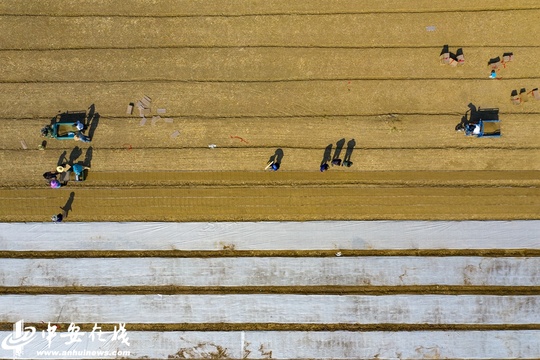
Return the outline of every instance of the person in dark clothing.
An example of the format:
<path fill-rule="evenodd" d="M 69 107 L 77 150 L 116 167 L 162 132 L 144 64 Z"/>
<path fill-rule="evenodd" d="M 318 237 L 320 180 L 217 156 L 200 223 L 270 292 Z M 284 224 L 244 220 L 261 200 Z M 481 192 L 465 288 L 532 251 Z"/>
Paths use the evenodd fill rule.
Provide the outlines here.
<path fill-rule="evenodd" d="M 44 178 L 51 187 L 52 188 L 60 188 L 61 186 L 61 184 L 57 177 L 60 173 L 57 171 L 54 171 L 50 172 L 45 172 L 43 175 Z"/>
<path fill-rule="evenodd" d="M 56 179 L 59 173 L 55 171 L 53 172 L 45 172 L 43 175 L 43 176 L 45 179 L 45 180 L 49 181 L 53 179 Z"/>
<path fill-rule="evenodd" d="M 274 171 L 276 171 L 280 168 L 280 164 L 275 162 L 271 164 L 270 169 Z"/>

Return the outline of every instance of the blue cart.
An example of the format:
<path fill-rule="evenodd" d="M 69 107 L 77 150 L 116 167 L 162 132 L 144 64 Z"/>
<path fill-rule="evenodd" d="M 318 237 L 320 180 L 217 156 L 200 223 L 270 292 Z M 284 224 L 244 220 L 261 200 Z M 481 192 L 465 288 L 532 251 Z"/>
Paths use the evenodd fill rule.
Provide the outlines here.
<path fill-rule="evenodd" d="M 68 111 L 57 115 L 53 120 L 50 125 L 45 126 L 41 131 L 41 135 L 44 137 L 54 138 L 60 140 L 64 140 L 73 139 L 78 132 L 77 125 L 76 127 L 77 122 L 85 123 L 86 113 L 85 111 Z"/>
<path fill-rule="evenodd" d="M 491 108 L 487 109 L 478 109 L 478 119 L 473 122 L 468 123 L 465 127 L 465 133 L 467 136 L 484 137 L 501 137 L 501 132 L 500 121 L 498 113 L 499 110 L 495 108 Z"/>

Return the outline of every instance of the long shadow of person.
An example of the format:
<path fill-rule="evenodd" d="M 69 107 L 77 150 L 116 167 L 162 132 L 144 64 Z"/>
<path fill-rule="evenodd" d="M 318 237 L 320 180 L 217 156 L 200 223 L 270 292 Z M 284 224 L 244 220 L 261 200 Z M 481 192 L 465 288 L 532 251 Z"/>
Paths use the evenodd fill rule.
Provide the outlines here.
<path fill-rule="evenodd" d="M 347 144 L 347 147 L 346 152 L 344 158 L 343 165 L 347 166 L 348 167 L 352 165 L 351 159 L 352 153 L 356 145 L 355 139 L 351 139 Z"/>
<path fill-rule="evenodd" d="M 471 113 L 469 115 L 468 123 L 477 123 L 479 119 L 480 116 L 476 106 L 474 104 L 470 103 L 468 105 L 469 109 L 467 112 Z"/>
<path fill-rule="evenodd" d="M 85 128 L 88 128 L 95 113 L 95 104 L 91 104 L 88 109 L 86 117 Z"/>
<path fill-rule="evenodd" d="M 335 160 L 340 158 L 340 155 L 344 145 L 345 145 L 345 138 L 341 138 L 336 144 L 336 146 L 332 160 Z"/>
<path fill-rule="evenodd" d="M 466 127 L 468 124 L 467 114 L 465 114 L 461 119 L 460 123 L 457 124 L 455 128 L 456 131 L 462 131 L 466 129 Z"/>
<path fill-rule="evenodd" d="M 71 151 L 69 158 L 69 162 L 68 162 L 71 166 L 82 154 L 82 149 L 77 146 Z"/>
<path fill-rule="evenodd" d="M 71 210 L 72 212 L 72 206 L 74 199 L 74 197 L 75 193 L 71 191 L 70 196 L 64 206 L 62 207 L 61 208 L 63 212 L 63 215 L 66 219 L 68 216 L 68 214 Z"/>
<path fill-rule="evenodd" d="M 63 151 L 61 155 L 59 157 L 57 164 L 57 166 L 59 166 L 63 164 L 67 163 L 67 157 L 66 159 L 67 151 Z"/>
<path fill-rule="evenodd" d="M 98 126 L 100 117 L 99 113 L 94 113 L 92 118 L 91 118 L 88 130 L 88 136 L 92 139 L 93 139 L 94 133 Z"/>
<path fill-rule="evenodd" d="M 277 148 L 275 152 L 271 159 L 274 163 L 281 164 L 284 154 L 282 149 L 281 148 Z"/>
<path fill-rule="evenodd" d="M 275 152 L 269 159 L 267 168 L 271 167 L 273 171 L 277 171 L 280 167 L 284 154 L 282 149 L 278 148 Z"/>
<path fill-rule="evenodd" d="M 325 149 L 321 163 L 321 166 L 331 161 L 331 155 L 333 144 L 329 144 Z"/>
<path fill-rule="evenodd" d="M 91 163 L 93 154 L 93 147 L 91 146 L 86 150 L 85 157 L 85 158 L 83 162 L 83 166 L 90 167 L 91 167 Z"/>
<path fill-rule="evenodd" d="M 456 131 L 462 131 L 466 130 L 467 126 L 470 124 L 477 124 L 480 119 L 479 111 L 475 105 L 471 103 L 467 104 L 468 108 L 469 108 L 461 119 L 460 123 L 457 124 L 455 128 Z"/>

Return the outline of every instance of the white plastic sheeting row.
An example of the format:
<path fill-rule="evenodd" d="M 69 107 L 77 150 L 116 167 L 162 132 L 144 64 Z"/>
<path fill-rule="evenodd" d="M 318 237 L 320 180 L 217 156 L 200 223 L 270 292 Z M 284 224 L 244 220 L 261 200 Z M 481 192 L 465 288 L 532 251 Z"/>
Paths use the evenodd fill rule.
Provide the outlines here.
<path fill-rule="evenodd" d="M 318 221 L 320 222 L 193 223 L 0 223 L 0 250 L 22 251 L 79 250 L 221 250 L 226 247 L 238 250 L 269 250 L 404 249 L 540 249 L 540 221 L 464 221 L 460 222 L 444 221 Z"/>
<path fill-rule="evenodd" d="M 315 258 L 246 258 L 227 257 L 223 258 L 65 258 L 60 261 L 56 259 L 3 259 L 0 263 L 0 278 L 3 286 L 53 286 L 58 287 L 81 286 L 152 286 L 165 285 L 188 286 L 308 286 L 340 285 L 347 286 L 460 285 L 499 286 L 538 286 L 540 282 L 540 258 L 435 257 L 337 257 Z"/>
<path fill-rule="evenodd" d="M 458 359 L 536 359 L 540 353 L 540 331 L 460 331 L 442 332 L 438 331 L 398 332 L 349 332 L 345 331 L 327 332 L 260 332 L 256 331 L 212 332 L 131 332 L 128 324 L 126 334 L 129 346 L 117 340 L 102 342 L 89 340 L 88 333 L 81 337 L 81 342 L 65 346 L 66 339 L 58 336 L 52 339 L 50 349 L 46 339 L 39 334 L 22 348 L 24 358 L 59 358 L 59 355 L 39 353 L 41 351 L 121 351 L 122 355 L 117 356 L 95 355 L 86 355 L 85 358 L 147 358 L 164 359 L 170 357 L 200 359 L 221 358 L 244 359 L 371 359 L 375 358 L 406 359 L 441 359 L 445 358 Z M 0 348 L 0 358 L 12 358 L 13 351 Z M 13 334 L 0 331 L 0 341 Z"/>
<path fill-rule="evenodd" d="M 126 323 L 130 346 L 109 339 L 103 342 L 84 341 L 65 346 L 66 338 L 56 337 L 48 350 L 47 340 L 39 334 L 23 347 L 25 356 L 35 358 L 40 350 L 111 351 L 106 353 L 75 355 L 70 358 L 166 358 L 172 355 L 187 358 L 205 358 L 220 357 L 255 359 L 314 358 L 321 359 L 396 358 L 407 359 L 430 358 L 540 358 L 540 331 L 526 330 L 517 331 L 317 332 L 286 331 L 280 332 L 145 332 L 129 331 L 132 323 L 242 324 L 246 323 L 279 324 L 468 324 L 472 325 L 535 324 L 540 323 L 540 296 L 439 295 L 276 295 L 255 293 L 242 295 L 46 295 L 0 295 L 0 321 L 6 323 L 20 321 L 40 323 Z M 540 260 L 535 257 L 472 257 L 372 256 L 358 257 L 337 256 L 317 258 L 242 257 L 188 258 L 66 258 L 62 259 L 8 258 L 0 260 L 0 278 L 4 287 L 135 286 L 175 285 L 180 286 L 341 286 L 464 285 L 487 286 L 539 286 Z M 438 249 L 540 249 L 540 221 L 440 222 L 402 221 L 354 222 L 325 221 L 321 222 L 209 223 L 23 223 L 0 224 L 0 251 L 109 250 L 280 250 L 333 250 Z M 0 348 L 0 358 L 13 358 L 13 349 Z M 40 353 L 39 358 L 65 358 L 70 356 Z M 12 339 L 13 332 L 0 332 L 0 341 Z M 113 353 L 118 350 L 130 353 Z"/>
<path fill-rule="evenodd" d="M 520 324 L 540 323 L 540 296 L 428 295 L 386 295 L 382 296 L 346 295 L 204 295 L 73 295 L 5 295 L 0 298 L 0 322 L 14 322 L 23 317 L 26 322 L 75 322 L 92 323 L 96 322 L 157 323 L 295 323 L 328 324 L 336 323 L 357 324 Z"/>

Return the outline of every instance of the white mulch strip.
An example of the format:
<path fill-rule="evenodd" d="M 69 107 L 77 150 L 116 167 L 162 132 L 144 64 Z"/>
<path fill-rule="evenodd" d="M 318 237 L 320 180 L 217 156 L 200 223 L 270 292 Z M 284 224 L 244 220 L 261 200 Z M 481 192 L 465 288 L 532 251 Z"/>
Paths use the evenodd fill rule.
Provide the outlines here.
<path fill-rule="evenodd" d="M 226 248 L 240 250 L 327 250 L 350 249 L 360 250 L 371 249 L 540 249 L 540 221 L 466 221 L 460 222 L 442 221 L 318 221 L 311 222 L 169 223 L 62 223 L 0 223 L 0 250 L 19 251 L 82 250 L 222 250 Z"/>
<path fill-rule="evenodd" d="M 0 276 L 2 286 L 16 287 L 27 286 L 61 287 L 80 286 L 155 286 L 166 285 L 203 287 L 208 286 L 325 286 L 329 285 L 356 286 L 457 285 L 496 286 L 540 286 L 540 258 L 434 257 L 341 257 L 316 258 L 286 258 L 282 257 L 244 258 L 233 257 L 215 258 L 81 258 L 49 259 L 1 259 L 0 264 Z"/>
<path fill-rule="evenodd" d="M 15 322 L 22 318 L 27 322 L 83 322 L 170 323 L 300 323 L 323 324 L 343 323 L 352 324 L 377 324 L 381 323 L 410 324 L 536 324 L 540 322 L 540 296 L 440 295 L 389 295 L 379 296 L 357 295 L 280 295 L 270 294 L 222 295 L 94 295 L 73 294 L 69 295 L 0 295 L 0 322 Z"/>

